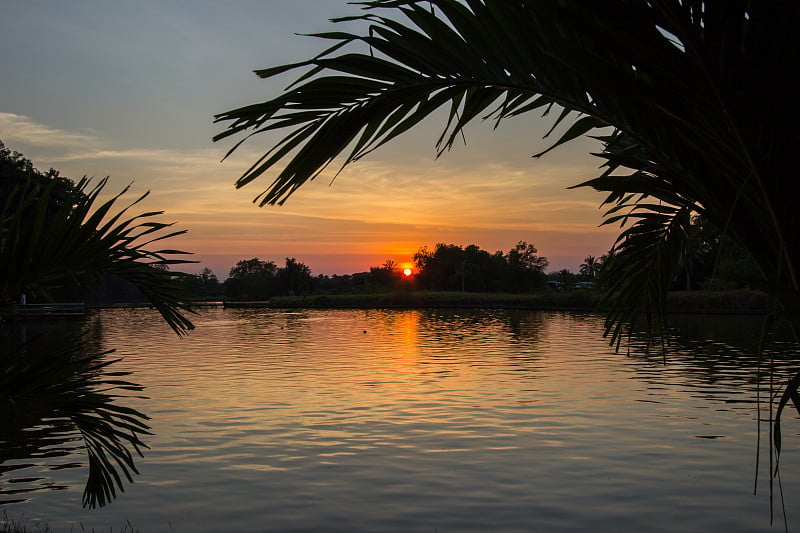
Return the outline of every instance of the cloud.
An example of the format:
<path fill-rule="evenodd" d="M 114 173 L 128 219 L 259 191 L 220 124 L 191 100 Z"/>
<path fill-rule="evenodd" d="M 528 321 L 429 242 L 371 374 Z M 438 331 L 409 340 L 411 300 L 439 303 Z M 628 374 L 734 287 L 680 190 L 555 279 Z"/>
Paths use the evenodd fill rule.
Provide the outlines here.
<path fill-rule="evenodd" d="M 45 125 L 36 122 L 29 117 L 12 113 L 0 112 L 0 138 L 8 145 L 20 143 L 32 146 L 68 148 L 77 147 L 90 143 L 96 142 L 97 138 L 94 133 L 81 133 L 58 129 Z"/>
<path fill-rule="evenodd" d="M 27 148 L 26 156 L 33 159 L 44 158 L 53 163 L 66 163 L 73 167 L 77 163 L 89 166 L 97 162 L 105 162 L 111 170 L 121 164 L 125 167 L 136 166 L 143 170 L 162 169 L 170 169 L 170 174 L 195 172 L 199 168 L 207 168 L 212 164 L 218 164 L 220 157 L 218 151 L 212 149 L 200 150 L 174 150 L 155 148 L 121 148 L 97 131 L 78 132 L 60 129 L 40 123 L 25 115 L 4 112 L 0 112 L 0 138 L 10 147 L 21 145 Z"/>

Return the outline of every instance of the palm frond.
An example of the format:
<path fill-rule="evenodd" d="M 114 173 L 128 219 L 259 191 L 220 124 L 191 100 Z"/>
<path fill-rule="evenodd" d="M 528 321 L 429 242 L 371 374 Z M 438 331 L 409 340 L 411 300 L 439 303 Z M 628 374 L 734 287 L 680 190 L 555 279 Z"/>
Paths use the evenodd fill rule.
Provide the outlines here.
<path fill-rule="evenodd" d="M 438 144 L 440 153 L 450 147 L 468 122 L 487 119 L 497 122 L 512 116 L 561 107 L 553 126 L 571 120 L 552 148 L 597 129 L 605 145 L 606 170 L 602 176 L 580 184 L 609 192 L 607 202 L 618 205 L 611 215 L 616 222 L 638 221 L 620 240 L 645 245 L 644 235 L 662 235 L 660 251 L 641 252 L 654 261 L 665 261 L 664 276 L 680 258 L 663 259 L 663 253 L 680 254 L 679 231 L 688 209 L 702 214 L 751 253 L 789 314 L 800 299 L 800 263 L 800 220 L 794 203 L 800 195 L 798 182 L 783 176 L 793 166 L 798 112 L 774 94 L 791 85 L 790 76 L 800 51 L 800 38 L 795 28 L 800 16 L 800 3 L 775 0 L 722 2 L 663 0 L 652 2 L 573 0 L 506 1 L 502 0 L 379 0 L 360 2 L 366 13 L 336 22 L 356 21 L 369 25 L 363 33 L 333 32 L 317 35 L 336 44 L 307 61 L 258 71 L 265 78 L 300 68 L 308 69 L 282 94 L 267 101 L 216 115 L 216 121 L 230 123 L 216 138 L 288 129 L 286 136 L 237 181 L 240 187 L 278 166 L 279 171 L 270 187 L 256 199 L 261 205 L 281 203 L 340 156 L 346 166 L 445 108 L 448 116 Z M 618 211 L 647 201 L 637 216 L 617 217 Z M 645 212 L 660 203 L 677 209 L 672 215 Z M 638 300 L 641 305 L 662 305 L 653 293 Z M 616 131 L 609 135 L 599 130 L 609 125 Z"/>
<path fill-rule="evenodd" d="M 145 248 L 185 232 L 170 230 L 172 224 L 153 220 L 163 212 L 148 212 L 128 216 L 127 211 L 144 199 L 146 193 L 115 213 L 115 206 L 128 188 L 97 206 L 98 199 L 107 182 L 105 178 L 92 187 L 90 180 L 84 179 L 78 183 L 71 202 L 65 202 L 54 211 L 47 211 L 52 187 L 27 186 L 13 189 L 0 207 L 0 301 L 9 301 L 17 294 L 24 291 L 46 297 L 54 288 L 68 284 L 84 284 L 98 279 L 105 274 L 113 274 L 135 285 L 161 314 L 173 330 L 180 335 L 194 327 L 183 313 L 192 311 L 190 304 L 191 297 L 177 280 L 185 274 L 166 271 L 156 267 L 179 265 L 193 262 L 173 257 L 187 254 L 176 250 L 149 250 Z"/>

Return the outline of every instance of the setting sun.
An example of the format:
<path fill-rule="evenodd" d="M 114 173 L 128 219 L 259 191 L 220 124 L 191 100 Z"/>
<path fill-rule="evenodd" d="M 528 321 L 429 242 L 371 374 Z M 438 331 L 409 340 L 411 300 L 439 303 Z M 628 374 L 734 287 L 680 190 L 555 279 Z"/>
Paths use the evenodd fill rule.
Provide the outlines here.
<path fill-rule="evenodd" d="M 403 275 L 407 277 L 409 277 L 411 276 L 413 271 L 409 268 L 405 268 L 403 271 Z"/>

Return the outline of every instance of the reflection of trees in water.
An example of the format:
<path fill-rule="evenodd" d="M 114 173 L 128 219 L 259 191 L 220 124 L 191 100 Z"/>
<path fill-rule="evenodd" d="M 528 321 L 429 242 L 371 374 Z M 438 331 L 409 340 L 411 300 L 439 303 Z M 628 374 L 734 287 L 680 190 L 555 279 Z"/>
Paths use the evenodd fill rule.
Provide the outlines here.
<path fill-rule="evenodd" d="M 798 345 L 791 339 L 790 331 L 779 328 L 767 328 L 763 317 L 757 316 L 699 315 L 674 315 L 669 318 L 671 327 L 666 345 L 654 345 L 651 338 L 645 334 L 631 336 L 628 348 L 623 344 L 622 351 L 626 351 L 631 357 L 651 364 L 640 366 L 639 371 L 651 383 L 661 383 L 666 379 L 677 380 L 688 386 L 704 385 L 715 386 L 721 392 L 731 396 L 725 401 L 734 402 L 733 396 L 748 395 L 743 401 L 750 403 L 757 401 L 752 395 L 759 387 L 771 382 L 785 384 L 787 379 L 793 375 L 800 352 Z M 703 394 L 712 394 L 709 389 Z"/>
<path fill-rule="evenodd" d="M 106 505 L 123 488 L 124 479 L 131 481 L 136 470 L 132 451 L 141 455 L 141 448 L 146 446 L 140 439 L 140 435 L 149 434 L 146 416 L 137 410 L 120 405 L 117 400 L 131 397 L 129 393 L 141 393 L 142 387 L 124 379 L 130 372 L 115 372 L 108 368 L 116 361 L 100 348 L 99 323 L 95 321 L 83 333 L 79 324 L 64 322 L 52 324 L 23 323 L 0 326 L 0 420 L 4 421 L 0 428 L 0 504 L 25 501 L 24 494 L 42 490 L 62 490 L 68 488 L 63 482 L 55 481 L 59 470 L 88 466 L 88 477 L 83 496 L 83 505 L 91 507 Z"/>
<path fill-rule="evenodd" d="M 487 310 L 463 309 L 429 309 L 419 311 L 419 329 L 422 342 L 427 342 L 446 351 L 451 348 L 454 354 L 464 354 L 466 349 L 476 352 L 481 360 L 495 351 L 497 339 L 506 339 L 520 349 L 510 352 L 504 351 L 514 367 L 532 369 L 538 367 L 543 330 L 545 324 L 550 317 L 539 311 L 506 309 Z"/>
<path fill-rule="evenodd" d="M 514 339 L 538 342 L 542 319 L 539 312 L 526 310 L 512 310 L 500 309 L 496 310 L 478 309 L 453 309 L 443 308 L 420 310 L 420 326 L 442 340 L 451 342 L 459 340 L 472 340 L 489 335 L 500 335 L 509 330 Z"/>
<path fill-rule="evenodd" d="M 509 310 L 504 313 L 511 333 L 512 340 L 516 342 L 523 342 L 533 344 L 540 342 L 544 321 L 542 312 L 536 311 L 514 310 Z"/>
<path fill-rule="evenodd" d="M 718 405 L 717 410 L 742 410 L 750 417 L 756 416 L 755 429 L 757 434 L 755 466 L 755 487 L 758 487 L 759 471 L 763 450 L 767 449 L 771 518 L 776 510 L 772 505 L 777 501 L 784 512 L 783 516 L 786 527 L 785 498 L 780 481 L 779 457 L 781 448 L 780 418 L 794 384 L 787 388 L 786 383 L 795 375 L 800 352 L 800 348 L 791 327 L 771 324 L 762 317 L 695 315 L 671 316 L 670 344 L 664 349 L 654 350 L 647 335 L 635 335 L 631 338 L 629 355 L 638 363 L 637 377 L 644 380 L 656 389 L 675 384 L 693 395 Z M 794 404 L 800 412 L 800 401 Z M 717 439 L 718 435 L 704 437 Z"/>

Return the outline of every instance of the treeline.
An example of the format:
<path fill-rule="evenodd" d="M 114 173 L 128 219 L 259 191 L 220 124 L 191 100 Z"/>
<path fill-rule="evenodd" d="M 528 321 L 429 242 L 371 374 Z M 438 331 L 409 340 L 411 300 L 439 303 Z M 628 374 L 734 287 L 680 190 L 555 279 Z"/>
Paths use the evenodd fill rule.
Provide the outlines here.
<path fill-rule="evenodd" d="M 209 269 L 186 279 L 189 289 L 204 299 L 219 298 L 242 300 L 266 300 L 273 296 L 350 293 L 376 293 L 400 290 L 524 293 L 548 287 L 557 290 L 569 290 L 589 287 L 606 288 L 611 280 L 607 279 L 606 267 L 614 258 L 613 250 L 599 257 L 588 255 L 575 273 L 567 269 L 546 273 L 549 262 L 533 244 L 522 241 L 508 251 L 491 253 L 474 244 L 466 246 L 439 243 L 433 249 L 422 247 L 414 256 L 413 276 L 405 276 L 396 263 L 390 260 L 365 272 L 343 275 L 313 275 L 309 267 L 293 258 L 286 258 L 283 266 L 256 258 L 239 261 L 230 271 L 227 279 L 221 283 Z M 751 260 L 735 242 L 697 215 L 692 221 L 682 267 L 673 282 L 673 290 L 760 288 L 761 276 Z"/>
<path fill-rule="evenodd" d="M 199 275 L 175 274 L 188 293 L 202 299 L 228 299 L 261 300 L 280 295 L 386 292 L 399 289 L 411 290 L 524 293 L 546 287 L 565 290 L 587 286 L 607 287 L 610 283 L 605 268 L 614 258 L 613 251 L 599 257 L 587 256 L 576 274 L 564 268 L 556 272 L 544 273 L 550 262 L 531 244 L 521 241 L 509 251 L 491 253 L 474 244 L 464 246 L 440 243 L 433 248 L 423 247 L 414 255 L 414 276 L 406 277 L 391 259 L 364 272 L 345 275 L 313 275 L 309 267 L 293 258 L 286 258 L 282 266 L 255 258 L 239 261 L 230 271 L 227 279 L 222 284 L 211 270 L 205 269 Z M 681 266 L 672 284 L 674 290 L 762 288 L 763 276 L 749 256 L 724 231 L 711 225 L 702 216 L 694 216 L 688 226 Z M 90 276 L 79 276 L 68 283 L 58 279 L 46 287 L 0 279 L 0 302 L 18 301 L 25 292 L 29 301 L 52 299 L 59 301 L 84 300 L 91 303 L 130 302 L 147 301 L 138 289 L 118 276 L 102 271 Z M 67 203 L 73 204 L 86 194 L 54 169 L 41 173 L 23 155 L 8 148 L 0 141 L 0 197 L 4 198 L 20 187 L 34 184 L 38 195 L 49 190 L 46 213 L 55 213 Z M 146 267 L 163 269 L 166 265 L 153 262 Z M 36 214 L 24 212 L 22 217 L 32 217 Z"/>
<path fill-rule="evenodd" d="M 208 267 L 196 275 L 187 275 L 182 278 L 187 290 L 202 300 L 267 300 L 275 296 L 321 294 L 361 294 L 408 290 L 512 293 L 525 293 L 548 288 L 552 290 L 569 290 L 591 288 L 605 289 L 610 282 L 605 268 L 614 258 L 613 251 L 598 257 L 588 255 L 576 272 L 564 269 L 547 273 L 548 259 L 540 254 L 534 245 L 522 241 L 509 251 L 491 253 L 474 244 L 466 246 L 440 243 L 433 248 L 423 247 L 414 255 L 413 275 L 405 276 L 395 261 L 387 260 L 383 265 L 370 267 L 369 271 L 342 275 L 313 275 L 309 267 L 293 258 L 286 258 L 282 267 L 272 261 L 255 258 L 238 261 L 223 283 Z M 691 237 L 683 265 L 672 285 L 673 290 L 703 290 L 761 288 L 760 274 L 748 256 L 729 238 L 711 226 L 702 217 L 695 217 L 691 226 Z M 88 299 L 94 302 L 126 301 L 133 302 L 143 300 L 138 291 L 119 280 L 108 278 L 91 290 Z"/>
<path fill-rule="evenodd" d="M 187 280 L 201 297 L 221 296 L 228 299 L 251 300 L 266 300 L 273 296 L 284 295 L 384 292 L 394 290 L 424 290 L 445 291 L 452 290 L 476 292 L 528 292 L 545 286 L 547 279 L 545 271 L 549 263 L 545 257 L 538 255 L 536 246 L 520 241 L 516 246 L 507 252 L 490 253 L 473 244 L 465 247 L 452 244 L 437 244 L 433 250 L 423 246 L 414 256 L 415 267 L 411 276 L 406 276 L 394 261 L 388 260 L 382 265 L 371 267 L 369 271 L 345 275 L 323 275 L 313 276 L 309 267 L 293 258 L 286 258 L 284 266 L 280 267 L 273 262 L 255 258 L 239 261 L 230 271 L 228 277 L 222 284 L 209 269 Z"/>
<path fill-rule="evenodd" d="M 419 286 L 428 290 L 462 291 L 473 292 L 509 292 L 513 293 L 528 292 L 544 286 L 546 281 L 545 269 L 550 265 L 546 257 L 538 255 L 538 251 L 534 245 L 521 240 L 517 245 L 506 253 L 498 251 L 493 254 L 481 249 L 474 244 L 464 247 L 452 244 L 437 244 L 433 251 L 424 246 L 415 254 L 414 259 L 418 272 L 417 279 Z"/>
<path fill-rule="evenodd" d="M 257 258 L 239 261 L 230 271 L 229 276 L 223 284 L 224 294 L 227 298 L 246 300 L 265 300 L 277 295 L 288 295 L 307 294 L 314 291 L 314 284 L 312 279 L 311 270 L 308 266 L 291 258 L 286 258 L 284 267 L 278 267 L 273 261 L 264 261 Z"/>
<path fill-rule="evenodd" d="M 550 262 L 531 244 L 521 242 L 507 252 L 488 252 L 473 243 L 467 246 L 439 243 L 434 248 L 423 247 L 415 254 L 413 276 L 405 276 L 395 261 L 387 260 L 383 265 L 370 267 L 369 271 L 342 275 L 313 275 L 309 267 L 293 258 L 286 258 L 282 266 L 256 258 L 239 261 L 230 271 L 227 279 L 222 283 L 208 267 L 196 275 L 187 275 L 182 278 L 187 290 L 202 300 L 267 300 L 274 296 L 319 294 L 378 293 L 400 290 L 454 291 L 471 292 L 524 293 L 547 288 L 554 290 L 571 290 L 589 287 L 606 288 L 609 282 L 604 268 L 614 256 L 612 251 L 599 257 L 588 255 L 575 273 L 568 269 L 545 273 Z M 705 290 L 749 288 L 760 288 L 760 274 L 750 259 L 738 246 L 699 217 L 692 222 L 690 246 L 686 251 L 684 265 L 673 282 L 673 290 Z M 132 286 L 110 276 L 92 287 L 87 299 L 94 303 L 118 301 L 136 302 L 144 299 Z M 68 299 L 79 298 L 73 291 L 56 291 Z"/>

